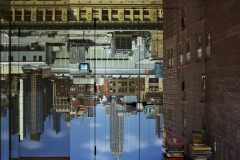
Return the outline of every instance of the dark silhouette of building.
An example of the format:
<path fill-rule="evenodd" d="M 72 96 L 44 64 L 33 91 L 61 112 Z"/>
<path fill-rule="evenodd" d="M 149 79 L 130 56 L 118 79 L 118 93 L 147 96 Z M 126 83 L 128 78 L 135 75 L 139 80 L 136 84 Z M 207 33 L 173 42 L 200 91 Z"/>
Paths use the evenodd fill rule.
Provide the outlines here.
<path fill-rule="evenodd" d="M 40 139 L 40 134 L 44 132 L 44 123 L 43 104 L 43 90 L 44 92 L 43 84 L 44 82 L 41 76 L 34 73 L 31 73 L 33 74 L 27 76 L 27 79 L 24 80 L 24 90 L 25 110 L 25 127 L 28 128 L 28 133 L 30 133 L 30 140 L 34 140 L 39 141 Z"/>
<path fill-rule="evenodd" d="M 56 109 L 53 109 L 52 112 L 53 126 L 53 128 L 56 132 L 57 135 L 61 130 L 61 122 L 60 121 L 61 117 L 61 113 L 57 112 L 56 113 Z"/>
<path fill-rule="evenodd" d="M 43 93 L 43 101 L 44 111 L 44 115 L 45 119 L 43 120 L 46 120 L 46 118 L 49 114 L 50 116 L 50 111 L 52 110 L 53 106 L 53 84 L 51 80 L 47 78 L 44 78 L 43 81 L 44 81 L 43 86 L 44 84 Z"/>

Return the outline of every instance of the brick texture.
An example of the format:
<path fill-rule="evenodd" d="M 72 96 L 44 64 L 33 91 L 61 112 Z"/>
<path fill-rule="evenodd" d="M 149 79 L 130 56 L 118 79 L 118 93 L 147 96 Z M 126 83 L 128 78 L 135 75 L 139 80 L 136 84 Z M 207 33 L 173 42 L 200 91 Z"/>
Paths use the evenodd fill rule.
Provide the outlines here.
<path fill-rule="evenodd" d="M 221 0 L 217 1 L 212 0 L 206 1 L 205 7 L 206 9 L 206 17 L 202 19 L 199 18 L 200 14 L 200 3 L 196 0 L 163 0 L 164 13 L 163 35 L 164 43 L 163 41 L 164 66 L 163 70 L 164 108 L 164 138 L 163 146 L 185 146 L 185 150 L 191 139 L 191 131 L 202 131 L 202 124 L 201 119 L 206 117 L 206 143 L 212 147 L 214 157 L 218 160 L 227 160 L 238 159 L 240 147 L 240 116 L 240 110 L 239 106 L 240 102 L 240 46 L 240 18 L 240 1 L 234 0 L 225 1 Z M 210 60 L 206 56 L 206 50 L 203 46 L 203 60 L 197 62 L 197 51 L 198 47 L 196 41 L 197 36 L 201 36 L 203 40 L 203 44 L 205 44 L 206 33 L 210 33 L 211 39 Z M 190 42 L 190 65 L 179 66 L 179 55 L 178 45 L 187 40 Z M 200 101 L 201 76 L 206 76 L 206 100 L 203 104 Z M 181 25 L 182 7 L 186 8 L 187 27 L 182 32 Z M 168 69 L 168 49 L 173 48 L 173 68 Z M 182 101 L 181 93 L 183 78 L 185 81 L 186 101 Z M 186 112 L 186 136 L 183 135 L 183 112 Z M 172 114 L 172 131 L 169 130 L 169 110 Z M 177 138 L 177 141 L 173 142 L 173 138 Z M 186 59 L 185 53 L 183 58 Z"/>

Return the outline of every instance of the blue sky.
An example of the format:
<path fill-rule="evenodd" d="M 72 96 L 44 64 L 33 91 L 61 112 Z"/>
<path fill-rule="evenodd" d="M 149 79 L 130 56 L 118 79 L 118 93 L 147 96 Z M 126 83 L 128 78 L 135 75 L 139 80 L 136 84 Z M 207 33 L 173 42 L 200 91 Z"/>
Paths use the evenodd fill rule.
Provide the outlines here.
<path fill-rule="evenodd" d="M 124 149 L 123 154 L 120 159 L 121 160 L 144 159 L 162 159 L 162 153 L 161 149 L 162 143 L 162 139 L 157 137 L 155 134 L 155 119 L 147 119 L 142 111 L 140 114 L 140 151 L 139 148 L 139 114 L 134 116 L 125 117 L 124 122 Z M 70 153 L 71 160 L 88 159 L 94 159 L 94 119 L 84 118 L 82 125 L 80 125 L 82 117 L 81 118 L 72 120 L 70 132 L 71 132 L 70 142 L 70 146 L 71 150 Z M 110 130 L 109 121 L 110 117 L 105 117 L 105 107 L 100 104 L 96 108 L 96 140 L 97 152 L 96 159 L 103 160 L 113 160 L 113 156 L 111 155 L 110 144 L 110 138 L 109 128 Z M 139 151 L 140 153 L 140 159 L 139 156 Z"/>
<path fill-rule="evenodd" d="M 71 123 L 70 128 L 66 126 L 66 122 L 61 118 L 61 133 L 56 134 L 52 127 L 53 127 L 53 121 L 50 116 L 50 126 L 48 117 L 44 123 L 44 132 L 41 136 L 40 142 L 30 141 L 30 135 L 28 132 L 26 139 L 18 143 L 18 136 L 12 136 L 12 157 L 27 156 L 70 156 L 72 160 L 83 160 L 94 159 L 94 119 L 88 118 L 84 118 L 81 125 L 82 115 L 81 117 L 75 118 L 69 123 Z M 162 158 L 162 153 L 161 149 L 162 143 L 162 138 L 158 138 L 155 134 L 155 119 L 147 119 L 142 111 L 139 118 L 139 114 L 134 116 L 125 117 L 124 122 L 124 150 L 120 160 L 143 159 L 141 160 L 149 159 L 153 160 Z M 105 117 L 105 107 L 100 104 L 96 108 L 96 140 L 97 152 L 96 159 L 103 160 L 113 160 L 113 156 L 111 155 L 110 144 L 110 132 L 109 134 L 110 127 L 109 123 L 110 117 Z M 161 128 L 162 126 L 162 117 L 161 115 Z M 139 134 L 140 136 L 140 144 L 139 142 Z M 141 149 L 139 151 L 139 144 Z M 138 128 L 140 123 L 140 129 Z"/>
<path fill-rule="evenodd" d="M 8 160 L 9 158 L 9 142 L 8 144 L 9 140 L 9 125 L 8 112 L 7 110 L 7 113 L 6 117 L 2 117 L 1 115 L 0 119 L 1 117 L 1 125 L 0 123 L 1 131 L 1 135 L 0 133 L 1 137 L 0 137 L 1 139 L 1 148 L 0 159 L 3 160 Z"/>
<path fill-rule="evenodd" d="M 12 149 L 16 150 L 17 151 L 12 151 L 12 157 L 25 156 L 23 157 L 32 156 L 70 156 L 70 129 L 67 125 L 65 121 L 63 120 L 63 116 L 61 116 L 61 131 L 57 135 L 55 130 L 53 130 L 53 120 L 51 116 L 49 122 L 49 117 L 47 117 L 45 122 L 44 123 L 44 131 L 40 136 L 40 140 L 39 142 L 30 140 L 30 133 L 26 133 L 26 139 L 22 141 L 19 144 L 18 139 L 18 135 L 12 136 Z"/>

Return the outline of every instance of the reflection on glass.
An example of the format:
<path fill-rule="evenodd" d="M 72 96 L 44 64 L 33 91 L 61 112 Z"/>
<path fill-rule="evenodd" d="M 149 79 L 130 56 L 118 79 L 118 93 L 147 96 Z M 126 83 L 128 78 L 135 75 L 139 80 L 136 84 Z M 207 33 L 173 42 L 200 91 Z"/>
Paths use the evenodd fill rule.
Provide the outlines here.
<path fill-rule="evenodd" d="M 24 5 L 33 1 L 23 1 L 22 6 L 18 6 L 20 2 L 12 2 L 13 8 L 4 10 L 11 16 L 9 21 L 0 13 L 2 20 L 0 30 L 1 30 L 0 47 L 1 56 L 0 60 L 1 76 L 1 140 L 1 154 L 3 159 L 26 157 L 67 157 L 73 159 L 80 159 L 75 155 L 79 153 L 86 159 L 109 159 L 107 152 L 111 151 L 111 159 L 127 159 L 143 153 L 151 157 L 151 153 L 145 151 L 150 148 L 161 150 L 161 143 L 153 144 L 152 139 L 161 138 L 161 123 L 163 93 L 162 78 L 162 60 L 157 58 L 162 56 L 162 32 L 158 32 L 158 25 L 143 26 L 136 23 L 134 27 L 122 24 L 109 28 L 108 23 L 103 28 L 98 30 L 94 22 L 103 20 L 120 22 L 137 20 L 142 21 L 158 21 L 158 12 L 163 13 L 159 10 L 153 11 L 147 9 L 141 10 L 107 9 L 93 9 L 89 8 L 83 9 L 76 8 L 72 9 L 60 8 L 49 9 L 49 3 L 37 1 L 32 2 L 48 7 L 44 9 L 29 8 Z M 77 26 L 67 24 L 65 26 L 57 22 L 80 21 L 87 20 L 90 24 Z M 98 137 L 97 132 L 103 132 L 105 127 L 109 129 L 109 136 Z M 101 151 L 98 140 L 103 139 L 106 151 Z M 141 130 L 149 121 L 151 130 Z M 55 4 L 64 6 L 66 2 L 50 1 Z M 149 145 L 145 142 L 141 142 L 142 136 L 149 141 Z M 48 22 L 58 28 L 51 28 Z M 152 158 L 161 158 L 161 153 L 158 155 Z M 36 22 L 35 27 L 27 27 L 31 25 Z M 125 129 L 129 125 L 134 127 Z M 153 137 L 147 139 L 148 134 Z M 138 147 L 143 143 L 143 148 Z"/>

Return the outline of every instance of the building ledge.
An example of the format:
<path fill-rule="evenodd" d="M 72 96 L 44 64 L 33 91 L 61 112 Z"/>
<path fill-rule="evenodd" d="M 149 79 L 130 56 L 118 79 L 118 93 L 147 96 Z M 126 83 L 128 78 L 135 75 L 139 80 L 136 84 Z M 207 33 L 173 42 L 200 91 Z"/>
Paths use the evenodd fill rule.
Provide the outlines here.
<path fill-rule="evenodd" d="M 182 68 L 189 67 L 192 65 L 190 64 L 185 64 L 187 65 L 179 66 L 178 67 L 178 68 Z"/>
<path fill-rule="evenodd" d="M 205 106 L 207 104 L 204 102 L 199 102 L 198 105 Z"/>
<path fill-rule="evenodd" d="M 187 28 L 183 30 L 179 33 L 182 33 L 186 31 L 187 29 Z"/>
<path fill-rule="evenodd" d="M 187 101 L 186 100 L 182 100 L 179 102 L 187 104 Z"/>
<path fill-rule="evenodd" d="M 205 21 L 206 18 L 200 20 L 199 19 L 198 24 L 204 21 Z"/>
<path fill-rule="evenodd" d="M 173 70 L 175 68 L 168 68 L 167 71 L 169 70 Z"/>

